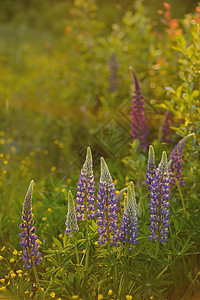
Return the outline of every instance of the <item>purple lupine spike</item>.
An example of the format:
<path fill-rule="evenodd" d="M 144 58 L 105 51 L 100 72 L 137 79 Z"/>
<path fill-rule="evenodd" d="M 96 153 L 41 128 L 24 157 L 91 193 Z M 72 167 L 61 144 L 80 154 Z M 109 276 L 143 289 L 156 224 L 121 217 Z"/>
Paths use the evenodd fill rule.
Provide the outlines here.
<path fill-rule="evenodd" d="M 168 228 L 169 226 L 169 217 L 170 213 L 169 209 L 170 209 L 169 199 L 171 198 L 170 183 L 170 179 L 171 175 L 168 171 L 168 165 L 166 152 L 164 151 L 162 155 L 161 161 L 158 167 L 155 171 L 155 174 L 151 181 L 149 188 L 151 192 L 150 195 L 150 233 L 149 240 L 154 240 L 155 242 L 160 241 L 163 245 L 163 243 L 169 241 L 167 236 L 169 232 Z"/>
<path fill-rule="evenodd" d="M 117 65 L 116 58 L 115 54 L 112 54 L 110 60 L 110 76 L 109 80 L 110 86 L 110 92 L 116 92 L 118 89 L 118 75 L 117 71 L 118 71 Z"/>
<path fill-rule="evenodd" d="M 132 125 L 131 123 L 132 129 L 132 133 L 133 141 L 137 138 L 140 142 L 140 146 L 138 147 L 144 151 L 145 151 L 149 144 L 147 140 L 146 139 L 149 134 L 149 133 L 146 122 L 145 109 L 144 105 L 145 105 L 144 99 L 138 79 L 135 72 L 131 67 L 130 69 L 132 74 L 134 86 L 134 89 L 132 103 L 132 115 L 131 119 Z"/>
<path fill-rule="evenodd" d="M 154 149 L 152 145 L 149 146 L 148 159 L 148 164 L 145 177 L 146 177 L 145 183 L 149 184 L 148 185 L 148 189 L 149 189 L 150 185 L 155 174 L 156 165 L 155 164 L 155 156 Z"/>
<path fill-rule="evenodd" d="M 36 228 L 37 227 L 33 226 L 34 222 L 32 218 L 32 199 L 33 187 L 34 181 L 32 180 L 29 187 L 24 201 L 22 215 L 22 222 L 19 227 L 19 228 L 24 231 L 20 233 L 19 236 L 22 240 L 19 245 L 25 248 L 23 252 L 22 260 L 24 261 L 24 264 L 27 269 L 31 269 L 34 265 L 37 267 L 39 262 L 41 262 L 41 256 L 40 258 L 41 253 L 38 250 L 39 243 L 37 241 L 38 237 L 35 234 Z"/>
<path fill-rule="evenodd" d="M 104 159 L 101 156 L 101 173 L 98 190 L 97 205 L 97 214 L 98 220 L 97 220 L 99 239 L 98 244 L 104 244 L 108 241 L 112 247 L 114 245 L 119 246 L 118 239 L 119 239 L 119 235 L 117 221 L 118 219 L 117 214 L 116 197 L 116 193 L 114 184 L 107 165 Z"/>
<path fill-rule="evenodd" d="M 172 130 L 170 128 L 170 123 L 172 116 L 171 112 L 169 111 L 167 111 L 165 115 L 164 122 L 163 120 L 162 127 L 162 138 L 161 136 L 162 142 L 165 142 L 172 143 L 172 138 L 171 140 L 170 136 L 172 132 Z"/>
<path fill-rule="evenodd" d="M 77 216 L 77 220 L 85 220 L 94 219 L 95 215 L 95 189 L 94 185 L 95 185 L 94 177 L 92 167 L 92 156 L 90 146 L 89 148 L 88 146 L 87 151 L 86 159 L 80 174 L 79 179 L 77 191 L 76 206 Z"/>
<path fill-rule="evenodd" d="M 137 205 L 135 197 L 134 185 L 133 182 L 130 182 L 130 185 L 127 190 L 127 195 L 125 198 L 125 203 L 124 210 L 121 223 L 120 226 L 120 235 L 119 239 L 123 244 L 124 246 L 127 241 L 129 244 L 129 251 L 133 251 L 131 245 L 136 245 L 137 243 L 136 236 L 137 238 L 138 228 L 138 218 Z"/>
<path fill-rule="evenodd" d="M 79 230 L 77 223 L 77 220 L 76 215 L 74 202 L 73 197 L 71 191 L 69 191 L 68 194 L 68 211 L 65 226 L 66 224 L 66 228 L 65 233 L 69 235 L 69 236 L 73 236 L 71 235 Z"/>
<path fill-rule="evenodd" d="M 180 186 L 184 186 L 185 182 L 186 181 L 182 178 L 183 176 L 182 172 L 183 168 L 182 166 L 183 158 L 183 149 L 186 142 L 189 137 L 194 135 L 194 133 L 191 133 L 180 140 L 176 146 L 174 148 L 169 157 L 169 162 L 171 159 L 171 163 L 170 170 L 172 174 L 171 178 L 171 182 L 174 186 L 176 183 L 176 181 L 177 179 L 180 185 Z"/>

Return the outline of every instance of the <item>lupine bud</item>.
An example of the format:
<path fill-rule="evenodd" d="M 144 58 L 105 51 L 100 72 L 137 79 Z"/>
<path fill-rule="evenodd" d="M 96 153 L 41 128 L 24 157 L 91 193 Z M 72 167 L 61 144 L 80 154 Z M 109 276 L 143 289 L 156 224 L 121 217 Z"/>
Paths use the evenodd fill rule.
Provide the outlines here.
<path fill-rule="evenodd" d="M 176 180 L 174 179 L 177 179 L 180 185 L 180 186 L 184 186 L 185 182 L 186 181 L 182 178 L 183 176 L 182 172 L 183 168 L 182 166 L 183 158 L 183 149 L 186 142 L 189 137 L 194 135 L 194 133 L 192 133 L 186 136 L 187 137 L 182 138 L 174 148 L 169 157 L 169 160 L 173 161 L 171 163 L 170 170 L 172 174 L 171 178 L 171 182 L 174 186 L 176 184 Z"/>
<path fill-rule="evenodd" d="M 97 229 L 99 236 L 99 244 L 104 244 L 107 242 L 109 242 L 111 246 L 115 244 L 116 246 L 120 245 L 117 242 L 119 233 L 117 223 L 118 218 L 117 215 L 116 196 L 115 187 L 107 165 L 104 159 L 101 156 L 101 172 L 99 186 L 98 190 L 97 205 L 97 215 L 98 219 L 97 221 L 98 229 Z"/>
<path fill-rule="evenodd" d="M 26 268 L 30 269 L 34 266 L 36 266 L 37 267 L 39 262 L 41 262 L 41 256 L 40 258 L 41 253 L 38 250 L 39 243 L 37 241 L 38 238 L 36 234 L 35 236 L 36 227 L 33 227 L 34 222 L 32 218 L 32 199 L 33 187 L 34 181 L 32 180 L 29 187 L 24 201 L 22 215 L 22 222 L 19 227 L 23 232 L 19 234 L 19 237 L 23 239 L 22 240 L 19 245 L 25 248 L 23 252 L 23 254 L 22 259 Z"/>
<path fill-rule="evenodd" d="M 77 193 L 76 203 L 77 218 L 79 220 L 94 219 L 95 215 L 95 202 L 94 197 L 95 199 L 94 191 L 95 193 L 95 186 L 94 188 L 95 183 L 94 178 L 92 166 L 92 157 L 91 150 L 88 146 L 87 151 L 87 153 L 85 162 L 81 171 L 78 184 Z"/>
<path fill-rule="evenodd" d="M 169 226 L 169 217 L 170 213 L 169 208 L 170 208 L 169 199 L 171 198 L 170 183 L 170 174 L 168 171 L 168 164 L 166 152 L 164 151 L 162 155 L 161 161 L 158 167 L 155 171 L 155 173 L 149 185 L 150 192 L 150 225 L 149 230 L 150 228 L 150 234 L 149 238 L 152 242 L 154 239 L 156 243 L 159 240 L 161 243 L 169 241 L 168 240 L 167 236 L 169 232 L 168 228 Z"/>
<path fill-rule="evenodd" d="M 172 130 L 170 128 L 170 123 L 172 115 L 170 111 L 167 111 L 165 115 L 164 122 L 163 120 L 162 127 L 162 141 L 165 142 L 172 143 L 172 141 L 170 137 Z"/>
<path fill-rule="evenodd" d="M 136 74 L 132 68 L 130 68 L 132 74 L 134 86 L 134 90 L 132 102 L 132 115 L 131 119 L 132 123 L 132 134 L 133 140 L 137 139 L 141 142 L 140 143 L 139 149 L 140 148 L 144 151 L 146 151 L 146 149 L 149 143 L 146 139 L 146 138 L 149 134 L 146 122 L 145 109 L 144 105 L 145 105 L 144 99 L 142 93 L 140 85 L 137 77 Z"/>
<path fill-rule="evenodd" d="M 74 233 L 78 231 L 79 229 L 77 223 L 76 213 L 75 210 L 75 206 L 73 198 L 71 191 L 69 191 L 68 194 L 68 211 L 65 226 L 66 224 L 66 228 L 65 233 L 66 233 L 70 236 Z"/>
<path fill-rule="evenodd" d="M 125 198 L 125 202 L 123 215 L 121 224 L 120 229 L 120 237 L 119 239 L 124 245 L 126 241 L 127 242 L 131 245 L 132 244 L 133 245 L 137 244 L 137 240 L 136 240 L 138 229 L 138 218 L 137 205 L 135 195 L 134 186 L 133 182 L 130 182 L 130 185 L 127 190 L 127 195 Z M 132 251 L 131 247 L 129 247 L 129 250 Z"/>
<path fill-rule="evenodd" d="M 155 167 L 156 169 L 155 160 L 155 156 L 154 149 L 152 145 L 149 146 L 148 159 L 148 164 L 146 172 L 146 178 L 145 182 L 148 184 L 148 188 L 151 183 L 152 179 L 155 174 Z"/>

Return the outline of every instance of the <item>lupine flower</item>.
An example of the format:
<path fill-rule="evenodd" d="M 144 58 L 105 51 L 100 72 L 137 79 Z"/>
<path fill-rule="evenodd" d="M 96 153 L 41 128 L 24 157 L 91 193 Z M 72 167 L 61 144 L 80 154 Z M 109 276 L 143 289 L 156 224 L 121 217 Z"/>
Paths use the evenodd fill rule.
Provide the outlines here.
<path fill-rule="evenodd" d="M 186 136 L 187 137 L 182 138 L 174 148 L 169 157 L 169 162 L 171 159 L 171 163 L 170 170 L 172 174 L 171 178 L 171 182 L 174 186 L 176 183 L 176 181 L 177 179 L 180 185 L 180 186 L 184 186 L 185 182 L 186 181 L 182 178 L 183 176 L 182 172 L 183 168 L 182 166 L 183 158 L 183 149 L 185 144 L 187 140 L 190 136 L 194 135 L 194 133 L 192 133 Z"/>
<path fill-rule="evenodd" d="M 94 196 L 95 189 L 94 185 L 95 185 L 94 177 L 92 167 L 92 157 L 91 150 L 88 146 L 87 151 L 87 153 L 85 162 L 81 171 L 78 184 L 77 193 L 76 203 L 77 203 L 76 209 L 78 213 L 77 215 L 77 219 L 80 220 L 94 219 L 95 215 L 95 194 Z"/>
<path fill-rule="evenodd" d="M 172 143 L 172 139 L 170 137 L 172 130 L 170 128 L 170 123 L 172 115 L 170 111 L 167 111 L 165 115 L 164 122 L 163 120 L 162 127 L 162 141 L 165 142 Z"/>
<path fill-rule="evenodd" d="M 22 260 L 24 261 L 24 264 L 27 269 L 31 269 L 34 265 L 37 267 L 39 262 L 41 262 L 41 256 L 40 258 L 41 253 L 38 250 L 39 243 L 37 241 L 38 237 L 35 233 L 37 227 L 33 226 L 34 222 L 32 218 L 32 197 L 34 181 L 32 180 L 29 187 L 24 201 L 22 215 L 22 222 L 19 227 L 23 232 L 19 234 L 19 237 L 23 239 L 22 240 L 19 245 L 25 248 L 23 252 Z"/>
<path fill-rule="evenodd" d="M 110 79 L 109 77 L 110 81 L 110 92 L 116 92 L 118 89 L 118 75 L 117 71 L 118 71 L 117 65 L 116 58 L 115 54 L 112 54 L 110 60 Z"/>
<path fill-rule="evenodd" d="M 168 228 L 169 226 L 169 217 L 170 213 L 169 208 L 170 208 L 169 199 L 171 198 L 170 185 L 170 174 L 168 171 L 168 165 L 166 152 L 164 151 L 162 155 L 161 161 L 158 167 L 155 171 L 155 175 L 153 177 L 149 186 L 150 192 L 151 190 L 150 197 L 150 233 L 149 240 L 155 240 L 156 243 L 159 240 L 163 245 L 163 242 L 167 242 L 168 240 L 167 236 L 169 232 Z"/>
<path fill-rule="evenodd" d="M 101 156 L 101 172 L 99 185 L 98 189 L 97 206 L 97 213 L 98 221 L 97 219 L 98 228 L 97 230 L 99 235 L 99 239 L 98 244 L 104 244 L 109 241 L 111 246 L 115 244 L 116 246 L 120 245 L 117 243 L 119 234 L 118 230 L 117 221 L 118 219 L 117 214 L 116 197 L 116 193 L 114 184 L 107 165 L 104 159 Z"/>
<path fill-rule="evenodd" d="M 133 140 L 137 139 L 141 142 L 140 143 L 139 149 L 140 148 L 144 151 L 146 151 L 146 149 L 149 143 L 146 139 L 146 138 L 149 134 L 149 133 L 146 122 L 145 109 L 144 104 L 145 106 L 145 104 L 141 89 L 137 76 L 133 69 L 131 68 L 132 75 L 134 84 L 134 88 L 132 104 L 132 115 L 131 119 L 132 123 L 132 134 Z"/>
<path fill-rule="evenodd" d="M 135 195 L 134 186 L 133 182 L 130 182 L 130 185 L 127 190 L 127 196 L 125 196 L 125 202 L 123 215 L 121 224 L 120 229 L 120 237 L 119 239 L 124 245 L 126 241 L 127 242 L 131 245 L 132 244 L 133 245 L 137 244 L 137 240 L 136 240 L 138 229 L 138 218 L 137 205 Z M 131 247 L 129 247 L 129 251 L 133 251 Z"/>
<path fill-rule="evenodd" d="M 65 233 L 69 235 L 69 236 L 73 236 L 71 235 L 79 230 L 77 223 L 76 213 L 75 210 L 75 206 L 73 198 L 71 191 L 69 191 L 68 194 L 68 211 L 66 219 L 66 224 L 65 222 L 66 228 Z"/>
<path fill-rule="evenodd" d="M 148 159 L 148 164 L 146 172 L 146 179 L 145 181 L 148 185 L 148 190 L 149 188 L 149 187 L 155 174 L 156 165 L 155 164 L 155 156 L 154 149 L 152 145 L 149 146 Z"/>

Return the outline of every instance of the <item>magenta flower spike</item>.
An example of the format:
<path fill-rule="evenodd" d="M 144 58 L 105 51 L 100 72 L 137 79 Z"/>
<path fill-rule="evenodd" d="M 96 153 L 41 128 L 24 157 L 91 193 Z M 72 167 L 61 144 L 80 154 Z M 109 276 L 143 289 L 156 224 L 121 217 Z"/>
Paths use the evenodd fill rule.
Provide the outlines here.
<path fill-rule="evenodd" d="M 176 183 L 176 181 L 177 179 L 181 187 L 185 185 L 185 181 L 183 178 L 182 169 L 183 171 L 182 161 L 183 163 L 183 149 L 186 142 L 189 137 L 194 135 L 194 133 L 191 133 L 180 140 L 176 146 L 174 148 L 169 157 L 169 161 L 171 160 L 170 170 L 172 174 L 171 178 L 171 182 L 174 186 Z"/>
<path fill-rule="evenodd" d="M 149 134 L 149 133 L 146 122 L 145 109 L 144 105 L 145 105 L 144 99 L 138 79 L 135 72 L 131 67 L 130 69 L 132 74 L 134 86 L 134 89 L 132 103 L 132 111 L 131 122 L 132 132 L 133 142 L 136 138 L 137 139 L 141 142 L 140 143 L 139 149 L 141 149 L 145 152 L 147 147 L 148 147 L 149 143 L 146 139 Z"/>

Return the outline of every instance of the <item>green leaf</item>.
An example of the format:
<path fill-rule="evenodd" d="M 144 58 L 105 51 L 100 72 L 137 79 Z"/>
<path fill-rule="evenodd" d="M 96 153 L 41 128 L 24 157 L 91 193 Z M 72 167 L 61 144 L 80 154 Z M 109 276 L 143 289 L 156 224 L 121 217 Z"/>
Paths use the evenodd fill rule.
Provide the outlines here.
<path fill-rule="evenodd" d="M 53 241 L 58 248 L 62 249 L 63 247 L 60 241 L 58 240 L 54 237 L 52 237 Z"/>

